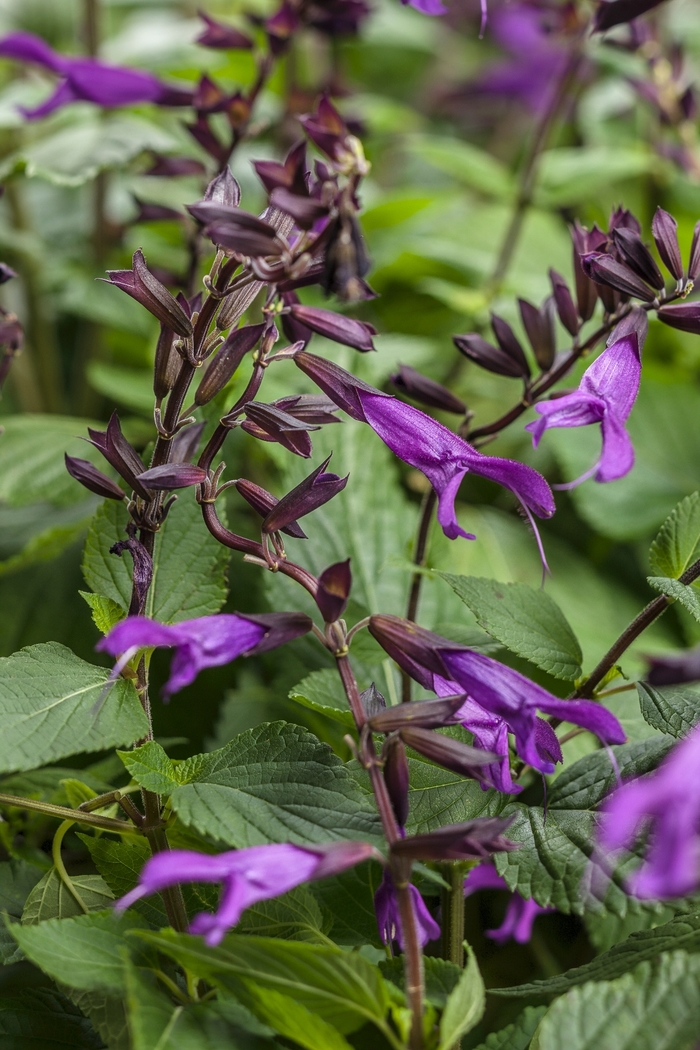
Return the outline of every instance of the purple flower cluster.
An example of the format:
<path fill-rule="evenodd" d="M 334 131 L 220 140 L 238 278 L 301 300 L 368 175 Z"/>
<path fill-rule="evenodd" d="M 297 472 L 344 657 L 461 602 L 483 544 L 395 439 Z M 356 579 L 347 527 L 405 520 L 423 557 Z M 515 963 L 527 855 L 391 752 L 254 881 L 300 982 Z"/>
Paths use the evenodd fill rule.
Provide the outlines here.
<path fill-rule="evenodd" d="M 531 938 L 534 921 L 538 915 L 555 911 L 555 908 L 545 908 L 539 905 L 532 899 L 525 899 L 517 892 L 513 892 L 510 897 L 502 925 L 496 929 L 486 931 L 487 936 L 501 945 L 512 939 L 521 944 L 527 943 Z M 493 864 L 485 862 L 472 869 L 464 879 L 464 893 L 466 897 L 485 889 L 508 890 L 506 882 L 497 872 Z"/>

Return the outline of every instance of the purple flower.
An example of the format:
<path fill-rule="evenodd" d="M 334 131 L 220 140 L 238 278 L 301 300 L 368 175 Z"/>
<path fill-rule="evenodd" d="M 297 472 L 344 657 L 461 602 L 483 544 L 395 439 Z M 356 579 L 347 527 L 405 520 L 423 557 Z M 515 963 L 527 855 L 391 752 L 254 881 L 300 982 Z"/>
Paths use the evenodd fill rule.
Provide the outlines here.
<path fill-rule="evenodd" d="M 244 616 L 237 614 L 219 614 L 188 620 L 172 625 L 162 624 L 143 616 L 130 616 L 115 626 L 95 648 L 121 658 L 116 666 L 119 671 L 138 649 L 156 647 L 175 647 L 175 653 L 172 663 L 170 677 L 163 690 L 164 696 L 168 697 L 191 683 L 203 668 L 227 664 L 239 656 L 274 648 L 308 631 L 311 627 L 311 620 L 301 612 Z"/>
<path fill-rule="evenodd" d="M 145 102 L 152 102 L 163 105 L 180 105 L 189 103 L 188 93 L 173 90 L 149 72 L 111 66 L 91 58 L 69 57 L 56 52 L 38 36 L 24 32 L 17 32 L 0 39 L 0 56 L 21 62 L 26 62 L 42 66 L 58 75 L 61 80 L 53 95 L 35 109 L 21 109 L 28 119 L 38 119 L 71 102 L 86 101 L 109 108 Z"/>
<path fill-rule="evenodd" d="M 551 427 L 577 427 L 600 422 L 602 435 L 602 449 L 600 457 L 594 466 L 578 479 L 559 488 L 571 488 L 594 475 L 597 482 L 609 482 L 625 476 L 634 466 L 634 450 L 625 426 L 637 396 L 641 373 L 641 360 L 636 333 L 630 333 L 608 347 L 585 372 L 577 391 L 534 406 L 541 418 L 527 425 L 525 429 L 533 433 L 533 446 L 537 446 L 545 430 Z"/>
<path fill-rule="evenodd" d="M 469 472 L 492 480 L 513 492 L 520 501 L 534 528 L 533 513 L 540 517 L 550 517 L 556 509 L 549 485 L 537 471 L 521 463 L 482 454 L 453 432 L 418 409 L 376 390 L 332 363 L 303 351 L 295 355 L 295 363 L 339 406 L 354 418 L 368 423 L 389 448 L 402 460 L 425 474 L 438 496 L 438 520 L 446 536 L 452 540 L 460 536 L 473 540 L 475 536 L 464 531 L 457 522 L 455 501 L 461 482 Z"/>
<path fill-rule="evenodd" d="M 600 839 L 603 845 L 614 850 L 622 848 L 631 849 L 643 827 L 652 826 L 651 844 L 643 864 L 627 881 L 629 890 L 638 897 L 658 899 L 684 896 L 695 891 L 700 883 L 700 781 L 697 776 L 700 763 L 700 729 L 696 728 L 672 750 L 657 770 L 651 774 L 624 784 L 612 794 L 603 806 Z"/>
<path fill-rule="evenodd" d="M 245 909 L 258 902 L 283 894 L 305 882 L 336 874 L 369 858 L 374 852 L 373 846 L 363 842 L 338 842 L 327 845 L 303 847 L 287 843 L 256 846 L 212 856 L 185 850 L 174 850 L 156 855 L 147 861 L 142 871 L 138 885 L 115 904 L 116 909 L 122 911 L 143 897 L 183 882 L 222 882 L 223 888 L 218 910 L 215 914 L 199 913 L 191 922 L 190 933 L 203 934 L 207 945 L 214 946 L 219 944 L 229 929 L 236 925 Z"/>
<path fill-rule="evenodd" d="M 374 902 L 380 936 L 385 946 L 397 940 L 400 949 L 404 951 L 404 944 L 396 889 L 390 872 L 386 868 L 382 881 L 375 894 Z M 416 920 L 418 937 L 422 946 L 440 936 L 440 927 L 430 914 L 420 893 L 416 887 L 409 883 L 409 888 Z"/>
<path fill-rule="evenodd" d="M 476 89 L 486 94 L 515 98 L 523 102 L 534 112 L 540 112 L 547 106 L 566 60 L 566 50 L 559 37 L 544 24 L 544 18 L 553 14 L 522 4 L 508 4 L 493 14 L 493 34 L 497 42 L 511 57 L 506 60 L 488 65 L 475 84 Z"/>
<path fill-rule="evenodd" d="M 552 912 L 557 909 L 541 907 L 533 899 L 527 900 L 514 891 L 508 904 L 502 925 L 497 929 L 485 931 L 487 936 L 501 945 L 511 939 L 523 944 L 530 940 L 534 921 L 537 915 Z M 465 897 L 484 889 L 509 890 L 506 883 L 491 863 L 483 863 L 470 871 L 464 881 L 464 891 Z"/>

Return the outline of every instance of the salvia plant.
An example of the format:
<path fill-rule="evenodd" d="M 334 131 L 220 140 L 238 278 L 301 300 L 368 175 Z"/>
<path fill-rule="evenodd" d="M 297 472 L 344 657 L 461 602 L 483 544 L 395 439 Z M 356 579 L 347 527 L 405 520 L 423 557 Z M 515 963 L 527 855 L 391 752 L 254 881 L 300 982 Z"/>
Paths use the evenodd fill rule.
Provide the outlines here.
<path fill-rule="evenodd" d="M 0 1045 L 14 1048 L 402 1050 L 691 1050 L 700 1042 L 700 401 L 699 388 L 700 168 L 693 69 L 700 32 L 697 10 L 680 0 L 442 1 L 287 0 L 275 7 L 147 5 L 132 14 L 88 0 L 83 5 L 9 4 L 2 8 L 0 127 L 2 158 L 0 373 L 5 408 L 0 446 L 0 714 L 0 957 Z"/>

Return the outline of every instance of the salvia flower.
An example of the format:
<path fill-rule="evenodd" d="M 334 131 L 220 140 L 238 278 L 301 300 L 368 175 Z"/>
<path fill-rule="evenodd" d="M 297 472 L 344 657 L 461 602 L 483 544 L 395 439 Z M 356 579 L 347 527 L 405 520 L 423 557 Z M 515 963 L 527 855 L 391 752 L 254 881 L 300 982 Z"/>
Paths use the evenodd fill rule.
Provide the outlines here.
<path fill-rule="evenodd" d="M 267 534 L 279 531 L 320 507 L 333 498 L 345 488 L 349 475 L 342 478 L 325 470 L 331 457 L 329 456 L 325 461 L 292 490 L 279 500 L 263 520 L 262 531 Z"/>
<path fill-rule="evenodd" d="M 93 58 L 71 57 L 57 53 L 39 37 L 25 32 L 15 32 L 0 40 L 0 56 L 21 62 L 42 66 L 60 77 L 60 82 L 54 93 L 43 103 L 33 109 L 21 109 L 28 120 L 41 118 L 72 102 L 85 101 L 107 108 L 111 108 L 145 102 L 151 102 L 162 105 L 181 105 L 189 103 L 190 93 L 175 91 L 148 72 L 108 65 Z"/>
<path fill-rule="evenodd" d="M 600 837 L 602 845 L 612 850 L 631 849 L 642 829 L 651 826 L 651 841 L 644 863 L 628 880 L 629 889 L 638 897 L 658 899 L 684 896 L 696 890 L 700 884 L 700 793 L 697 773 L 700 761 L 700 729 L 696 728 L 670 752 L 658 769 L 649 775 L 625 783 L 612 794 L 603 807 Z"/>
<path fill-rule="evenodd" d="M 388 945 L 396 941 L 402 951 L 405 947 L 396 888 L 390 872 L 385 868 L 383 879 L 375 894 L 374 902 L 380 936 L 384 944 Z M 409 883 L 408 889 L 411 896 L 417 928 L 418 938 L 422 946 L 440 936 L 440 927 L 430 914 L 420 893 L 416 887 Z"/>
<path fill-rule="evenodd" d="M 461 536 L 472 540 L 476 537 L 460 528 L 456 516 L 455 501 L 461 482 L 469 472 L 492 480 L 513 492 L 521 503 L 532 523 L 532 514 L 549 518 L 555 511 L 552 493 L 545 479 L 531 467 L 510 460 L 484 455 L 448 429 L 421 411 L 369 386 L 334 364 L 303 351 L 295 355 L 295 362 L 332 400 L 356 419 L 368 423 L 386 445 L 402 460 L 425 474 L 438 496 L 438 520 L 446 536 L 451 539 Z"/>
<path fill-rule="evenodd" d="M 563 487 L 571 488 L 594 474 L 597 482 L 609 482 L 625 476 L 634 466 L 634 450 L 625 425 L 637 396 L 641 374 L 641 361 L 637 336 L 633 332 L 605 349 L 585 372 L 577 391 L 534 406 L 541 418 L 527 425 L 526 429 L 533 434 L 533 444 L 536 448 L 544 432 L 551 427 L 575 427 L 600 423 L 602 435 L 602 451 L 599 459 L 593 467 L 580 478 Z"/>
<path fill-rule="evenodd" d="M 496 929 L 486 931 L 487 936 L 501 945 L 512 939 L 521 944 L 527 943 L 531 938 L 534 921 L 538 915 L 554 911 L 554 908 L 546 908 L 539 905 L 532 899 L 527 900 L 514 891 L 508 904 L 502 925 Z M 464 881 L 464 893 L 465 897 L 484 889 L 509 890 L 506 883 L 491 863 L 483 863 L 470 871 Z"/>
<path fill-rule="evenodd" d="M 122 911 L 144 897 L 181 883 L 192 882 L 223 883 L 223 889 L 218 909 L 215 914 L 201 913 L 195 916 L 190 926 L 190 933 L 203 935 L 208 946 L 218 945 L 229 930 L 238 923 L 244 910 L 256 903 L 276 897 L 306 882 L 337 874 L 371 857 L 375 851 L 369 843 L 340 841 L 326 845 L 303 847 L 288 843 L 264 845 L 229 851 L 218 855 L 209 855 L 187 850 L 173 850 L 159 854 L 149 859 L 142 870 L 138 885 L 115 904 L 116 910 Z"/>
<path fill-rule="evenodd" d="M 700 646 L 696 646 L 684 652 L 653 657 L 648 657 L 649 668 L 646 679 L 652 686 L 661 686 L 700 681 Z"/>
<path fill-rule="evenodd" d="M 175 649 L 170 676 L 163 690 L 164 697 L 169 697 L 193 682 L 202 669 L 226 664 L 240 656 L 272 649 L 305 633 L 311 628 L 311 619 L 300 612 L 256 615 L 221 614 L 202 617 L 170 625 L 162 624 L 143 616 L 130 616 L 116 625 L 105 638 L 98 642 L 97 649 L 121 657 L 120 664 L 141 648 L 170 647 Z"/>

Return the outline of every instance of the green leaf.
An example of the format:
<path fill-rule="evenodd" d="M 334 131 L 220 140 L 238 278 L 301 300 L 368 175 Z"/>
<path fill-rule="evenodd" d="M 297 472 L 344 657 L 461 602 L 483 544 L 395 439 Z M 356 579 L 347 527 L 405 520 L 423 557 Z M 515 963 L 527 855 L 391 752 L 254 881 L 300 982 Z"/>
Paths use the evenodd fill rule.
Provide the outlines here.
<path fill-rule="evenodd" d="M 458 983 L 449 995 L 440 1022 L 440 1040 L 438 1050 L 451 1050 L 460 1039 L 476 1025 L 483 1015 L 485 1008 L 485 988 L 474 952 L 465 941 L 464 947 L 467 953 L 467 962 Z"/>
<path fill-rule="evenodd" d="M 493 790 L 484 791 L 478 783 L 425 761 L 409 758 L 409 816 L 406 829 L 411 834 L 420 834 L 435 830 L 445 824 L 462 823 L 483 816 L 497 816 L 507 802 L 507 797 Z"/>
<path fill-rule="evenodd" d="M 196 781 L 174 788 L 170 803 L 182 822 L 227 845 L 238 848 L 276 841 L 315 843 L 341 838 L 375 839 L 381 831 L 374 808 L 341 761 L 328 746 L 304 729 L 284 722 L 262 724 L 238 736 L 222 749 L 187 760 L 179 768 L 181 778 L 189 779 L 189 769 L 196 768 Z"/>
<path fill-rule="evenodd" d="M 700 952 L 700 915 L 678 916 L 668 922 L 654 928 L 633 933 L 629 938 L 615 945 L 586 964 L 550 978 L 507 988 L 490 989 L 490 994 L 507 997 L 555 996 L 563 994 L 573 987 L 591 981 L 611 981 L 633 970 L 638 964 L 656 959 L 664 953 L 682 951 L 691 954 Z"/>
<path fill-rule="evenodd" d="M 678 579 L 700 555 L 700 492 L 694 492 L 679 503 L 666 520 L 651 546 L 649 553 L 649 560 L 652 573 L 656 576 Z"/>
<path fill-rule="evenodd" d="M 80 837 L 89 850 L 93 862 L 115 898 L 120 898 L 136 886 L 142 869 L 152 852 L 145 839 L 134 836 L 118 841 L 101 836 L 81 835 Z M 160 895 L 156 894 L 136 902 L 132 907 L 138 912 L 153 926 L 159 927 L 169 925 Z"/>
<path fill-rule="evenodd" d="M 50 919 L 63 919 L 85 914 L 78 902 L 59 875 L 55 868 L 51 868 L 33 889 L 27 899 L 22 915 L 22 925 L 35 925 Z M 89 912 L 104 910 L 109 906 L 114 897 L 109 887 L 100 875 L 88 875 L 71 875 L 72 883 Z"/>
<path fill-rule="evenodd" d="M 659 169 L 660 163 L 655 153 L 642 143 L 626 146 L 616 142 L 615 146 L 560 147 L 546 150 L 543 154 L 539 165 L 536 197 L 539 204 L 551 208 L 573 205 L 620 181 L 640 176 Z"/>
<path fill-rule="evenodd" d="M 153 582 L 149 592 L 145 614 L 163 623 L 171 623 L 218 612 L 227 597 L 226 573 L 230 552 L 213 538 L 204 525 L 200 508 L 188 490 L 172 507 L 165 522 L 155 538 Z M 124 536 L 128 513 L 125 506 L 108 499 L 99 508 L 87 536 L 83 564 L 83 573 L 88 586 L 97 594 L 110 599 L 126 612 L 131 598 L 131 565 L 129 556 L 120 557 L 109 553 L 110 547 Z"/>
<path fill-rule="evenodd" d="M 662 956 L 657 965 L 644 962 L 632 972 L 616 980 L 604 983 L 592 982 L 573 989 L 555 1002 L 545 1015 L 536 1032 L 531 1045 L 533 1050 L 603 1050 L 689 1050 L 696 1045 L 700 1022 L 700 956 L 688 956 L 684 951 Z"/>
<path fill-rule="evenodd" d="M 547 1008 L 543 1006 L 534 1007 L 528 1006 L 516 1019 L 515 1021 L 499 1031 L 491 1033 L 475 1050 L 526 1050 L 530 1045 L 530 1041 Z"/>
<path fill-rule="evenodd" d="M 82 591 L 78 592 L 90 607 L 93 621 L 99 630 L 105 635 L 109 633 L 114 625 L 125 617 L 125 612 L 121 605 L 112 599 L 98 594 Z"/>
<path fill-rule="evenodd" d="M 310 890 L 304 886 L 300 886 L 278 898 L 258 903 L 246 909 L 237 928 L 241 933 L 266 937 L 274 937 L 311 943 L 328 943 L 327 935 L 332 925 L 332 917 L 324 912 Z"/>
<path fill-rule="evenodd" d="M 113 993 L 123 991 L 124 979 L 122 958 L 129 945 L 125 937 L 126 932 L 144 926 L 143 920 L 132 912 L 119 916 L 112 911 L 61 919 L 51 919 L 32 926 L 12 926 L 11 931 L 26 956 L 49 976 L 78 990 Z"/>
<path fill-rule="evenodd" d="M 339 676 L 336 670 L 329 668 L 313 672 L 289 692 L 290 698 L 303 706 L 327 716 L 350 728 L 354 728 L 355 723 Z"/>
<path fill-rule="evenodd" d="M 9 657 L 0 659 L 0 714 L 4 728 L 0 738 L 0 771 L 7 772 L 26 770 L 67 756 L 131 743 L 147 734 L 148 723 L 132 683 L 120 678 L 112 684 L 104 701 L 97 707 L 109 678 L 109 671 L 89 664 L 58 643 L 45 643 L 25 648 Z"/>
<path fill-rule="evenodd" d="M 3 422 L 3 432 L 0 436 L 0 500 L 15 507 L 45 501 L 57 506 L 84 501 L 85 489 L 68 474 L 65 468 L 64 453 L 93 462 L 103 470 L 109 472 L 98 451 L 80 438 L 88 426 L 99 427 L 99 423 L 77 418 L 26 413 L 7 417 Z"/>
<path fill-rule="evenodd" d="M 11 860 L 0 863 L 0 914 L 5 913 L 12 919 L 20 920 L 27 898 L 36 884 L 40 881 L 42 874 L 40 869 L 22 860 Z M 19 961 L 22 957 L 22 953 L 4 922 L 0 928 L 0 962 L 6 965 Z"/>
<path fill-rule="evenodd" d="M 574 633 L 559 607 L 545 592 L 520 583 L 503 584 L 491 579 L 440 573 L 474 614 L 480 626 L 509 649 L 556 677 L 572 681 L 581 676 L 582 651 Z"/>
<path fill-rule="evenodd" d="M 220 947 L 210 949 L 198 939 L 169 931 L 158 933 L 143 931 L 137 936 L 159 951 L 170 956 L 190 971 L 233 994 L 265 1023 L 269 1023 L 279 1031 L 284 1012 L 281 1007 L 294 1001 L 344 1035 L 353 1032 L 369 1020 L 383 1029 L 390 998 L 379 971 L 358 954 L 345 952 L 337 948 L 234 934 L 227 937 Z M 284 998 L 267 1006 L 269 991 Z M 306 1042 L 310 1050 L 323 1050 L 323 1044 Z M 298 1034 L 289 1034 L 289 1038 L 298 1039 Z"/>
<path fill-rule="evenodd" d="M 436 1007 L 444 1008 L 448 998 L 458 983 L 462 975 L 462 969 L 449 961 L 437 957 L 425 956 L 424 960 L 425 988 L 425 998 Z M 403 955 L 380 961 L 379 967 L 384 977 L 403 991 L 405 987 L 405 967 Z"/>
<path fill-rule="evenodd" d="M 117 753 L 133 780 L 145 789 L 159 794 L 170 795 L 174 788 L 195 777 L 179 778 L 176 764 L 168 756 L 162 746 L 152 740 L 130 751 L 118 751 Z M 186 764 L 180 763 L 180 769 Z M 194 765 L 190 759 L 189 764 Z"/>
<path fill-rule="evenodd" d="M 651 587 L 670 598 L 679 601 L 696 620 L 700 621 L 700 594 L 695 587 L 686 585 L 674 579 L 663 577 L 647 577 L 647 581 Z"/>
<path fill-rule="evenodd" d="M 591 878 L 591 858 L 594 850 L 597 822 L 596 807 L 617 782 L 617 776 L 606 751 L 598 751 L 584 757 L 564 770 L 556 780 L 549 794 L 547 812 L 540 807 L 511 802 L 503 811 L 503 817 L 513 816 L 514 820 L 508 829 L 508 838 L 521 844 L 521 848 L 508 854 L 497 854 L 494 862 L 511 890 L 516 890 L 528 899 L 532 897 L 543 906 L 551 905 L 564 913 L 583 914 L 585 909 L 606 910 L 622 917 L 643 907 L 636 899 L 628 897 L 623 888 L 624 879 L 635 862 L 631 858 L 617 868 L 611 878 Z M 672 746 L 673 739 L 651 737 L 639 743 L 613 748 L 622 779 L 640 775 L 654 769 Z"/>
<path fill-rule="evenodd" d="M 50 988 L 34 988 L 3 995 L 0 999 L 0 1045 L 9 1050 L 74 1050 L 98 1050 L 103 1044 L 87 1018 L 58 991 Z"/>
<path fill-rule="evenodd" d="M 333 923 L 331 930 L 333 940 L 342 945 L 357 946 L 368 944 L 381 947 L 374 904 L 374 895 L 381 881 L 382 870 L 378 863 L 371 862 L 351 869 L 341 874 L 312 883 L 309 888 L 325 912 L 331 916 Z"/>
<path fill-rule="evenodd" d="M 112 401 L 118 402 L 139 413 L 152 417 L 154 402 L 152 370 L 128 368 L 93 359 L 88 363 L 86 371 L 89 383 L 96 390 Z"/>
<path fill-rule="evenodd" d="M 472 189 L 492 197 L 507 200 L 513 196 L 514 190 L 513 178 L 508 168 L 490 154 L 474 145 L 454 138 L 421 135 L 409 137 L 406 142 L 409 151 L 415 156 L 427 162 Z"/>
<path fill-rule="evenodd" d="M 292 996 L 271 988 L 260 989 L 253 981 L 243 981 L 243 988 L 239 988 L 238 994 L 255 1014 L 269 1024 L 277 1032 L 308 1050 L 352 1050 L 351 1044 L 330 1023 Z"/>
<path fill-rule="evenodd" d="M 64 550 L 78 540 L 87 528 L 89 518 L 85 518 L 69 524 L 54 526 L 31 537 L 24 547 L 17 553 L 4 561 L 0 562 L 0 577 L 30 566 L 50 561 L 62 554 Z"/>
<path fill-rule="evenodd" d="M 109 1050 L 133 1050 L 130 1037 L 123 998 L 105 995 L 99 992 L 70 989 L 64 986 L 63 989 L 70 999 L 91 1022 Z"/>
<path fill-rule="evenodd" d="M 662 732 L 678 738 L 684 737 L 700 721 L 700 690 L 686 686 L 677 686 L 655 687 L 643 682 L 638 682 L 637 687 L 642 715 L 649 724 Z"/>

